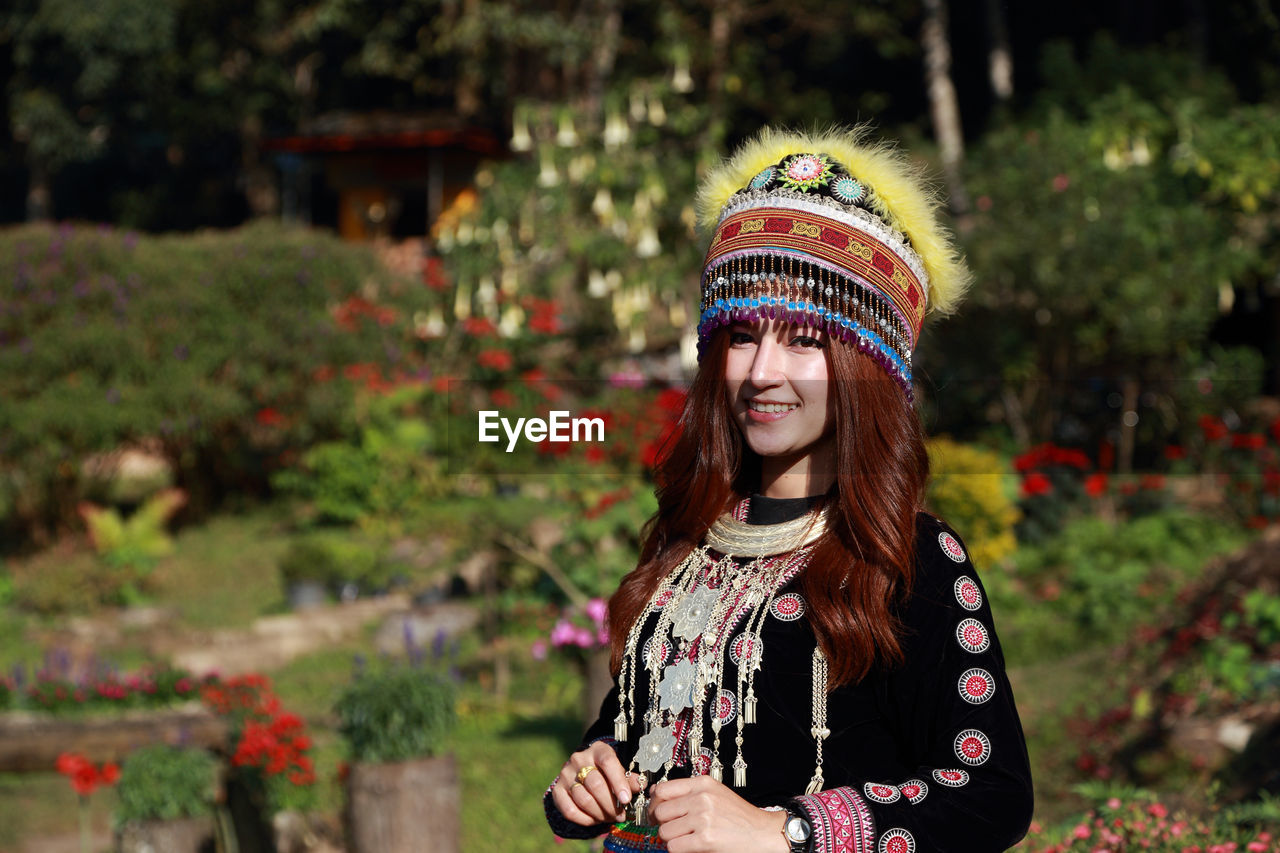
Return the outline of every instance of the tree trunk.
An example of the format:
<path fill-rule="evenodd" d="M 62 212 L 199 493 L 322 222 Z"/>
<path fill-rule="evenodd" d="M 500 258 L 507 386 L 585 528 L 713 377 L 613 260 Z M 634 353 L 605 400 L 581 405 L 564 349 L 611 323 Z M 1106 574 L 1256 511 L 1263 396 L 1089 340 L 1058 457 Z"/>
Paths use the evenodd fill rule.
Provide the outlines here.
<path fill-rule="evenodd" d="M 930 114 L 939 148 L 952 211 L 963 227 L 970 209 L 969 201 L 962 177 L 962 167 L 964 156 L 963 134 L 957 97 L 950 73 L 950 54 L 945 0 L 924 0 L 925 16 L 921 31 L 921 39 L 924 57 L 926 85 L 930 106 Z"/>
<path fill-rule="evenodd" d="M 42 165 L 35 163 L 28 163 L 29 180 L 26 198 L 26 221 L 31 222 L 42 222 L 49 221 L 52 217 L 52 203 L 48 172 Z"/>
<path fill-rule="evenodd" d="M 988 71 L 992 94 L 999 104 L 1006 104 L 1013 96 L 1013 60 L 1001 0 L 986 0 L 988 32 L 989 36 Z"/>
<path fill-rule="evenodd" d="M 621 12 L 618 0 L 602 0 L 601 5 L 597 42 L 592 57 L 591 68 L 586 88 L 586 114 L 597 128 L 604 127 L 603 98 L 605 85 L 612 76 L 615 68 L 621 22 Z M 593 29 L 596 22 L 592 22 Z"/>
<path fill-rule="evenodd" d="M 352 853 L 456 853 L 460 848 L 459 787 L 454 756 L 447 756 L 384 764 L 353 764 L 347 780 L 345 821 L 348 844 Z"/>
<path fill-rule="evenodd" d="M 708 94 L 709 118 L 704 145 L 711 150 L 720 151 L 723 146 L 727 123 L 725 112 L 724 88 L 726 83 L 729 57 L 731 53 L 730 42 L 736 21 L 740 15 L 739 0 L 713 0 L 709 36 L 709 51 Z"/>
<path fill-rule="evenodd" d="M 276 216 L 279 212 L 280 194 L 273 168 L 263 161 L 261 149 L 262 131 L 262 122 L 259 116 L 247 116 L 241 125 L 241 179 L 247 203 L 253 218 Z"/>

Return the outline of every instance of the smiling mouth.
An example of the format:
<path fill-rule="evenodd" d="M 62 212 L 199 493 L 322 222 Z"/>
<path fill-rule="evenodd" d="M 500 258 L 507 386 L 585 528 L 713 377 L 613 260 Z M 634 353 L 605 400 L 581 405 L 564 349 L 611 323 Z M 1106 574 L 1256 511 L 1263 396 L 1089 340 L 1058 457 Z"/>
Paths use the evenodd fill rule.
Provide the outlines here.
<path fill-rule="evenodd" d="M 773 414 L 779 414 L 791 411 L 799 407 L 798 404 L 763 403 L 755 401 L 748 401 L 747 406 L 750 410 L 762 413 Z"/>

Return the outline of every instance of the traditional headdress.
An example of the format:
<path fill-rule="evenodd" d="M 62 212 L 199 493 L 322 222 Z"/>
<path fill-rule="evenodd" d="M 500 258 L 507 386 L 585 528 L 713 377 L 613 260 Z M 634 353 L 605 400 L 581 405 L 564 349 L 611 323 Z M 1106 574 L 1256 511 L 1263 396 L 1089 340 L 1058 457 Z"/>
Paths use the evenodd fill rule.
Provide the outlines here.
<path fill-rule="evenodd" d="M 952 313 L 972 279 L 938 214 L 939 200 L 904 154 L 887 144 L 865 142 L 866 126 L 812 134 L 765 129 L 707 177 L 698 194 L 699 223 L 714 230 L 704 266 L 698 331 L 700 356 L 712 331 L 723 324 L 765 317 L 816 326 L 876 359 L 911 397 L 911 358 L 926 312 Z"/>

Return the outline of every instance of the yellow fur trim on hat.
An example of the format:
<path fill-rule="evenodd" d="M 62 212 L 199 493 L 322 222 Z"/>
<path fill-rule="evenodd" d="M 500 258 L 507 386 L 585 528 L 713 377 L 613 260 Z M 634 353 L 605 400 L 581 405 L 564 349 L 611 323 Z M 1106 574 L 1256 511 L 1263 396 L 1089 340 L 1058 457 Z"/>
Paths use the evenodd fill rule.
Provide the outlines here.
<path fill-rule="evenodd" d="M 928 277 L 927 310 L 944 315 L 954 312 L 973 279 L 947 228 L 940 222 L 941 199 L 924 178 L 922 167 L 912 164 L 904 153 L 889 142 L 865 142 L 870 128 L 863 126 L 810 133 L 764 128 L 704 179 L 697 195 L 698 222 L 707 230 L 715 227 L 724 205 L 758 173 L 790 155 L 800 153 L 828 154 L 868 189 L 868 206 L 890 226 L 907 234 L 914 250 L 920 257 Z"/>

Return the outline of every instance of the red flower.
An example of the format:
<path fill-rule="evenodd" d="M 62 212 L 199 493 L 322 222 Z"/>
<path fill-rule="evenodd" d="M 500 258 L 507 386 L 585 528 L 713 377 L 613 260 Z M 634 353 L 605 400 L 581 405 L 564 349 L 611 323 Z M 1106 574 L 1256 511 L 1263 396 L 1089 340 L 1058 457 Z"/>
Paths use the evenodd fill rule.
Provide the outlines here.
<path fill-rule="evenodd" d="M 500 371 L 505 371 L 511 368 L 514 360 L 508 351 L 500 349 L 486 349 L 479 354 L 477 361 L 480 366 Z"/>
<path fill-rule="evenodd" d="M 101 769 L 101 779 L 104 784 L 110 786 L 116 784 L 120 776 L 120 769 L 117 764 L 108 762 Z"/>
<path fill-rule="evenodd" d="M 1186 450 L 1182 446 L 1176 445 L 1167 445 L 1164 450 L 1164 455 L 1167 460 L 1172 461 L 1177 461 L 1186 458 Z"/>
<path fill-rule="evenodd" d="M 489 319 L 482 317 L 470 317 L 463 321 L 463 329 L 466 334 L 476 337 L 482 337 L 495 334 L 497 329 L 494 323 Z"/>
<path fill-rule="evenodd" d="M 664 411 L 673 414 L 678 415 L 683 411 L 686 398 L 686 391 L 676 388 L 669 388 L 662 391 L 659 395 L 656 401 L 656 405 Z"/>
<path fill-rule="evenodd" d="M 1052 485 L 1049 479 L 1044 475 L 1038 472 L 1032 472 L 1023 480 L 1022 487 L 1022 493 L 1024 497 L 1031 497 L 1048 494 L 1052 491 Z"/>
<path fill-rule="evenodd" d="M 1087 494 L 1091 497 L 1098 497 L 1106 492 L 1108 484 L 1108 476 L 1104 473 L 1099 472 L 1089 475 L 1084 482 L 1084 488 Z"/>
<path fill-rule="evenodd" d="M 1229 430 L 1222 420 L 1210 415 L 1206 414 L 1199 417 L 1199 426 L 1206 441 L 1211 442 L 1215 442 L 1224 438 L 1229 434 Z"/>
<path fill-rule="evenodd" d="M 605 461 L 605 451 L 598 445 L 593 443 L 585 452 L 585 458 L 587 462 L 594 465 Z"/>
<path fill-rule="evenodd" d="M 1231 446 L 1237 449 L 1252 450 L 1261 450 L 1265 445 L 1265 436 L 1261 434 L 1252 433 L 1250 434 L 1239 434 L 1232 436 L 1231 442 Z"/>
<path fill-rule="evenodd" d="M 1104 440 L 1100 443 L 1098 453 L 1098 468 L 1101 470 L 1110 470 L 1114 462 L 1114 445 L 1109 441 Z"/>
<path fill-rule="evenodd" d="M 285 417 L 278 411 L 270 407 L 266 407 L 259 410 L 256 414 L 256 420 L 260 425 L 267 426 L 282 426 L 286 421 Z"/>
<path fill-rule="evenodd" d="M 502 408 L 514 407 L 517 403 L 516 399 L 512 393 L 505 389 L 496 389 L 491 392 L 490 397 L 493 405 Z"/>
<path fill-rule="evenodd" d="M 1272 421 L 1270 428 L 1271 436 L 1278 442 L 1280 442 L 1280 416 Z"/>
<path fill-rule="evenodd" d="M 1163 475 L 1155 474 L 1148 474 L 1142 476 L 1140 480 L 1140 488 L 1144 490 L 1161 490 L 1165 488 L 1165 479 Z"/>

